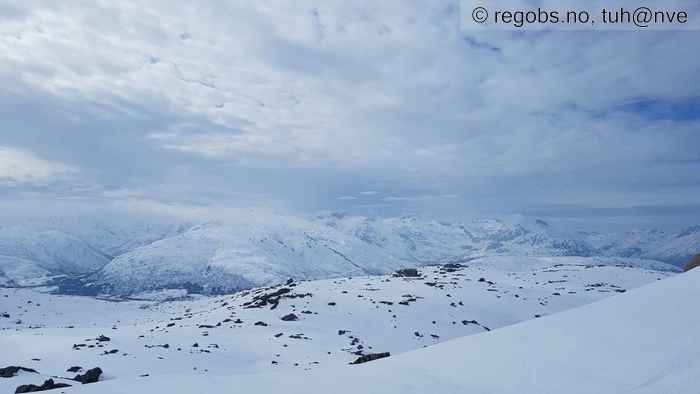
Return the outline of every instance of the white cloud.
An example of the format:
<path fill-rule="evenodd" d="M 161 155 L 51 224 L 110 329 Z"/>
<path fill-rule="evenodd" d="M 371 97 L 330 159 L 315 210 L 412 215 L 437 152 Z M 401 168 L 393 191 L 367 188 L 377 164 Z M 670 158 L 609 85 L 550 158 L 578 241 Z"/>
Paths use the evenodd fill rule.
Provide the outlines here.
<path fill-rule="evenodd" d="M 0 182 L 24 183 L 39 184 L 47 183 L 56 180 L 76 171 L 76 169 L 61 163 L 45 160 L 36 156 L 29 152 L 8 147 L 0 146 Z"/>
<path fill-rule="evenodd" d="M 227 200 L 233 184 L 237 192 L 267 193 L 303 204 L 352 203 L 336 195 L 367 197 L 380 192 L 362 193 L 370 185 L 398 204 L 427 195 L 458 194 L 456 209 L 469 205 L 508 208 L 534 203 L 576 202 L 582 205 L 663 200 L 672 192 L 680 202 L 695 200 L 694 185 L 698 185 L 698 116 L 678 119 L 652 119 L 628 106 L 644 100 L 675 104 L 700 97 L 698 54 L 688 51 L 698 38 L 687 32 L 480 33 L 460 31 L 458 1 L 291 1 L 208 2 L 195 6 L 163 0 L 152 0 L 145 6 L 131 2 L 98 3 L 78 0 L 70 3 L 10 1 L 16 11 L 0 23 L 0 73 L 11 86 L 2 104 L 22 96 L 32 108 L 44 109 L 49 98 L 57 103 L 50 113 L 67 114 L 53 133 L 61 135 L 56 157 L 69 160 L 95 179 L 107 177 L 115 190 L 138 190 L 141 185 L 166 198 Z M 29 147 L 39 133 L 52 133 L 32 123 L 42 118 L 17 111 L 9 115 L 28 129 L 11 132 L 18 145 Z M 14 169 L 11 179 L 47 179 L 70 171 L 51 165 L 49 170 Z M 105 117 L 77 133 L 85 114 L 98 108 Z"/>

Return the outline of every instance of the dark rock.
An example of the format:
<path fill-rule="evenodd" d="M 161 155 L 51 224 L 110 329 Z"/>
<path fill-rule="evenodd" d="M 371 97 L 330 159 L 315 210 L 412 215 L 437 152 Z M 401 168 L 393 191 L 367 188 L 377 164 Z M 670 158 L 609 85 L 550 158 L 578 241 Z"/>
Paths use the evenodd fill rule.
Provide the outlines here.
<path fill-rule="evenodd" d="M 442 266 L 444 272 L 454 272 L 461 269 L 463 267 L 461 264 L 457 263 L 449 263 Z"/>
<path fill-rule="evenodd" d="M 417 269 L 415 268 L 405 268 L 407 269 L 403 269 L 397 270 L 394 274 L 394 276 L 399 277 L 419 277 L 420 275 Z"/>
<path fill-rule="evenodd" d="M 260 321 L 257 322 L 253 324 L 256 326 L 261 326 L 265 327 L 269 325 L 268 324 L 264 322 Z"/>
<path fill-rule="evenodd" d="M 62 383 L 55 383 L 52 379 L 48 379 L 40 386 L 34 385 L 32 384 L 19 386 L 15 391 L 15 394 L 22 393 L 45 391 L 60 388 L 70 387 L 70 385 Z"/>
<path fill-rule="evenodd" d="M 284 295 L 291 292 L 291 288 L 281 288 L 271 293 L 268 293 L 260 295 L 254 297 L 252 301 L 243 304 L 245 308 L 261 308 L 269 304 L 271 305 L 271 309 L 275 309 L 279 304 L 280 298 Z"/>
<path fill-rule="evenodd" d="M 5 378 L 10 378 L 15 376 L 20 371 L 28 372 L 33 373 L 38 373 L 36 370 L 19 366 L 11 366 L 4 368 L 0 368 L 0 377 Z"/>
<path fill-rule="evenodd" d="M 81 371 L 82 369 L 82 367 L 78 366 L 74 366 L 67 369 L 67 372 L 75 373 Z"/>
<path fill-rule="evenodd" d="M 78 375 L 73 379 L 83 384 L 95 383 L 99 381 L 99 379 L 103 372 L 99 367 L 88 370 L 84 375 Z"/>
<path fill-rule="evenodd" d="M 107 342 L 111 340 L 109 337 L 102 335 L 101 335 L 95 339 L 99 342 Z"/>
<path fill-rule="evenodd" d="M 299 320 L 298 316 L 293 313 L 291 313 L 282 317 L 281 318 L 282 321 L 297 321 Z"/>
<path fill-rule="evenodd" d="M 359 358 L 349 364 L 357 365 L 355 364 L 360 364 L 372 361 L 379 359 L 390 357 L 390 353 L 389 352 L 385 352 L 383 353 L 376 353 L 364 355 L 360 356 Z"/>
<path fill-rule="evenodd" d="M 684 272 L 687 272 L 693 269 L 700 267 L 700 254 L 698 254 L 686 264 L 684 268 Z"/>

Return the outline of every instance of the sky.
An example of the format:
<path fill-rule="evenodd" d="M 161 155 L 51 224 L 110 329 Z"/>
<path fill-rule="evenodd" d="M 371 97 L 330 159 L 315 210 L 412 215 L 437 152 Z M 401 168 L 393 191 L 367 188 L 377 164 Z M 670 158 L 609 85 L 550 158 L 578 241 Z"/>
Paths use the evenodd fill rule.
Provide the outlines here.
<path fill-rule="evenodd" d="M 31 211 L 34 205 L 66 207 L 58 202 L 119 204 L 140 203 L 204 207 L 259 206 L 304 213 L 337 210 L 366 215 L 424 214 L 442 218 L 520 214 L 611 223 L 700 224 L 700 31 L 524 32 L 465 31 L 460 28 L 458 1 L 219 1 L 195 2 L 148 1 L 146 5 L 128 1 L 2 1 L 0 11 L 0 200 Z"/>

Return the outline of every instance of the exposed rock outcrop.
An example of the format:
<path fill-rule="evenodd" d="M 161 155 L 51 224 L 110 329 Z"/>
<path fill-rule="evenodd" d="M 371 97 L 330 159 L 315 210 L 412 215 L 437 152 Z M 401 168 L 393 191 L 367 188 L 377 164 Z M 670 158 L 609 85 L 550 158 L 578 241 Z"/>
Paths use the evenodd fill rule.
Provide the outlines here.
<path fill-rule="evenodd" d="M 698 267 L 700 267 L 700 254 L 698 254 L 684 267 L 684 271 L 686 272 Z"/>
<path fill-rule="evenodd" d="M 19 386 L 15 391 L 15 394 L 45 391 L 51 390 L 59 388 L 71 387 L 71 385 L 62 383 L 55 383 L 53 379 L 48 379 L 40 386 L 34 385 L 32 384 Z"/>
<path fill-rule="evenodd" d="M 404 268 L 406 269 L 401 269 L 396 271 L 393 276 L 400 277 L 418 277 L 420 276 L 419 271 L 415 268 Z"/>
<path fill-rule="evenodd" d="M 376 353 L 364 355 L 360 356 L 359 358 L 349 364 L 360 364 L 380 359 L 385 358 L 390 356 L 390 352 L 386 352 L 382 353 Z"/>
<path fill-rule="evenodd" d="M 0 368 L 0 377 L 5 378 L 10 378 L 16 376 L 18 372 L 22 371 L 27 372 L 33 373 L 37 373 L 37 371 L 33 369 L 19 366 L 11 366 L 4 368 Z"/>
<path fill-rule="evenodd" d="M 81 375 L 78 375 L 73 379 L 83 384 L 95 383 L 99 381 L 99 379 L 103 372 L 99 367 L 88 370 L 88 371 Z"/>

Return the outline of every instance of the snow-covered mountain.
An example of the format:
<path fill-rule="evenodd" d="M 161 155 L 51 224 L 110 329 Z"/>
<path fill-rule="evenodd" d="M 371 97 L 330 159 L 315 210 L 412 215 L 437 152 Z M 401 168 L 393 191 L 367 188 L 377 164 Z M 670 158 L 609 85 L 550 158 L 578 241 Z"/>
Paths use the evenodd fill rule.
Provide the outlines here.
<path fill-rule="evenodd" d="M 493 219 L 480 219 L 467 222 L 441 222 L 413 217 L 383 218 L 356 217 L 339 214 L 319 216 L 317 220 L 328 226 L 360 239 L 367 243 L 379 246 L 398 258 L 419 263 L 463 260 L 483 256 L 502 255 L 525 256 L 594 256 L 625 257 L 654 260 L 681 266 L 700 250 L 700 226 L 689 227 L 678 233 L 671 233 L 658 230 L 635 231 L 623 233 L 606 233 L 574 232 L 555 227 L 542 220 L 505 221 Z"/>
<path fill-rule="evenodd" d="M 379 246 L 399 259 L 419 263 L 428 263 L 457 261 L 487 255 L 586 256 L 593 255 L 595 251 L 587 244 L 576 239 L 552 236 L 547 230 L 547 225 L 541 221 L 528 229 L 520 223 L 512 224 L 497 220 L 476 220 L 466 223 L 441 222 L 433 220 L 425 220 L 414 217 L 379 218 L 354 217 L 336 214 L 316 218 L 321 222 L 344 233 L 357 238 L 368 244 Z"/>
<path fill-rule="evenodd" d="M 100 269 L 109 262 L 110 257 L 81 239 L 57 229 L 31 226 L 6 226 L 0 228 L 0 255 L 9 258 L 14 258 L 16 263 L 20 261 L 30 261 L 34 265 L 50 273 L 57 274 L 79 274 L 93 272 Z M 3 263 L 2 267 L 4 272 L 6 267 Z"/>
<path fill-rule="evenodd" d="M 92 274 L 100 270 L 115 257 L 139 247 L 150 244 L 158 240 L 179 234 L 187 228 L 189 224 L 150 219 L 139 220 L 132 217 L 121 220 L 112 216 L 99 218 L 83 216 L 61 217 L 0 225 L 0 286 L 23 286 L 37 284 L 58 276 L 66 276 L 71 277 Z"/>
<path fill-rule="evenodd" d="M 112 217 L 102 220 L 55 219 L 41 223 L 14 224 L 0 227 L 0 255 L 5 263 L 0 264 L 0 285 L 11 286 L 37 283 L 36 278 L 67 275 L 70 288 L 76 288 L 75 276 L 81 276 L 78 291 L 86 284 L 91 286 L 91 293 L 98 291 L 121 295 L 164 288 L 183 288 L 198 292 L 217 293 L 283 282 L 288 278 L 313 279 L 388 273 L 398 268 L 448 262 L 463 262 L 486 256 L 533 256 L 626 257 L 640 260 L 654 260 L 681 266 L 697 253 L 700 246 L 700 227 L 690 228 L 676 234 L 653 230 L 616 234 L 569 232 L 554 227 L 542 220 L 505 221 L 492 219 L 463 222 L 443 222 L 415 217 L 372 218 L 333 214 L 322 215 L 310 220 L 299 217 L 249 212 L 218 222 L 206 222 L 194 225 L 184 221 L 143 218 L 129 220 Z"/>
<path fill-rule="evenodd" d="M 183 233 L 128 252 L 114 259 L 97 276 L 97 283 L 113 293 L 125 294 L 168 287 L 192 288 L 209 293 L 229 291 L 276 283 L 290 278 L 309 279 L 386 273 L 406 265 L 407 262 L 396 259 L 377 246 L 363 244 L 360 240 L 345 235 L 333 229 L 295 218 L 279 216 L 266 220 L 258 216 L 243 219 L 238 223 L 209 223 L 196 226 Z"/>
<path fill-rule="evenodd" d="M 700 249 L 700 226 L 693 226 L 676 233 L 671 233 L 659 230 L 642 230 L 616 234 L 584 233 L 582 239 L 594 247 L 600 255 L 645 258 L 658 260 L 679 266 L 684 266 Z"/>

